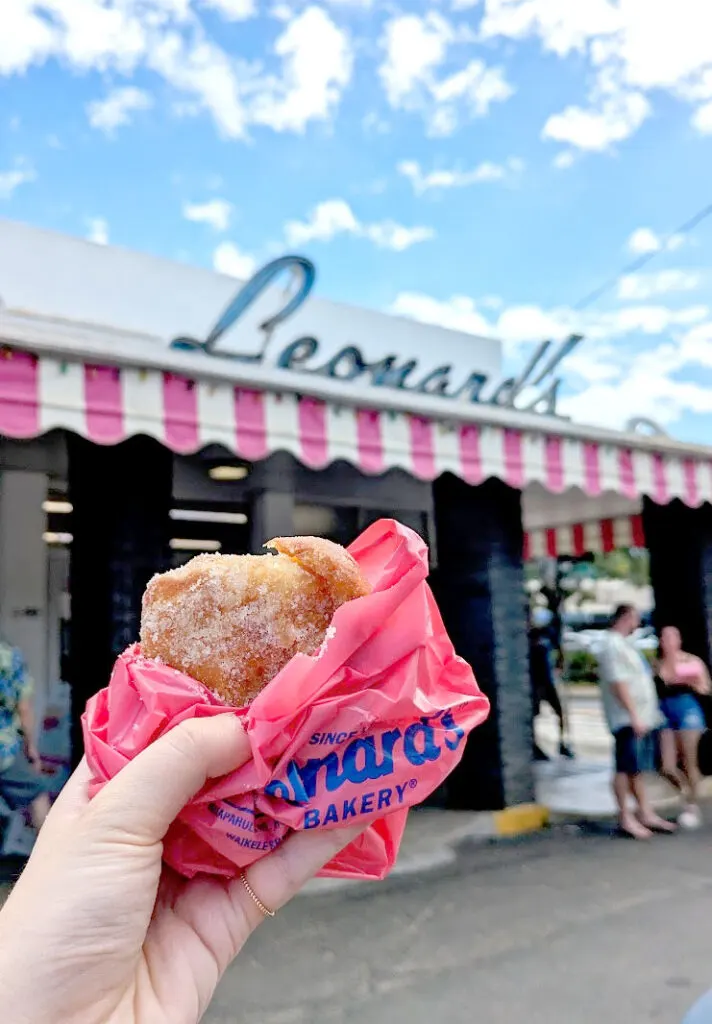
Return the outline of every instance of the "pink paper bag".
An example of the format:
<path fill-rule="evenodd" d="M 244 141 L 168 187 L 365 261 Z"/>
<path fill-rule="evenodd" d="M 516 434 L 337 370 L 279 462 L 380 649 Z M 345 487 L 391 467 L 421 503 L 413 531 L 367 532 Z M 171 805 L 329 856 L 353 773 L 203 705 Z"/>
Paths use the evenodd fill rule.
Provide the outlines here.
<path fill-rule="evenodd" d="M 470 666 L 455 654 L 427 582 L 428 552 L 418 534 L 392 520 L 381 520 L 367 529 L 349 549 L 374 591 L 337 609 L 325 643 L 315 656 L 296 655 L 247 708 L 230 708 L 191 677 L 142 656 L 137 645 L 118 657 L 108 686 L 90 699 L 83 720 L 86 754 L 92 774 L 91 796 L 149 743 L 188 718 L 232 713 L 243 720 L 253 757 L 238 770 L 207 785 L 184 810 L 165 837 L 164 861 L 188 878 L 200 872 L 229 877 L 274 849 L 294 830 L 326 829 L 361 823 L 366 830 L 322 870 L 323 877 L 383 879 L 396 860 L 409 808 L 431 794 L 460 760 L 468 733 L 488 716 L 489 703 L 478 688 Z"/>

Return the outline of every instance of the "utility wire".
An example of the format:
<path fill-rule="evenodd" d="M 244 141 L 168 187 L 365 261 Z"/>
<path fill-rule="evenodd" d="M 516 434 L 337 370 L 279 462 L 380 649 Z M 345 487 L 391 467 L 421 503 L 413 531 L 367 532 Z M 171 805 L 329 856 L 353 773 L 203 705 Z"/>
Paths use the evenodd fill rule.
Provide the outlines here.
<path fill-rule="evenodd" d="M 638 257 L 623 267 L 619 272 L 592 291 L 588 293 L 571 308 L 576 311 L 581 311 L 589 306 L 618 284 L 623 277 L 640 269 L 666 249 L 673 238 L 688 234 L 703 221 L 712 214 L 712 203 L 700 210 L 678 228 L 665 236 L 659 248 Z"/>

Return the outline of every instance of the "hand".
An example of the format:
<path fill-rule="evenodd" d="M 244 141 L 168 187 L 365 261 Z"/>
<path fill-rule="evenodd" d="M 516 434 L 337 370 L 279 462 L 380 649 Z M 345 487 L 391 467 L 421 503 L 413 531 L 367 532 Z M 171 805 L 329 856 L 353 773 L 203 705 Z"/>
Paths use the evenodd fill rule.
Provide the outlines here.
<path fill-rule="evenodd" d="M 25 749 L 26 756 L 31 765 L 37 772 L 41 772 L 41 759 L 38 748 L 34 742 L 26 742 Z"/>
<path fill-rule="evenodd" d="M 649 730 L 641 721 L 637 716 L 631 718 L 631 724 L 635 735 L 638 739 L 642 738 L 648 734 Z"/>
<path fill-rule="evenodd" d="M 17 1024 L 56 1024 L 60 1006 L 62 1024 L 195 1024 L 200 1020 L 225 969 L 263 918 L 240 880 L 182 879 L 162 865 L 162 838 L 182 808 L 209 778 L 219 777 L 246 762 L 250 755 L 247 737 L 235 716 L 221 715 L 211 719 L 192 720 L 177 727 L 138 755 L 89 803 L 86 795 L 89 771 L 84 761 L 65 787 L 38 838 L 34 853 L 0 915 L 0 988 L 4 1020 Z M 249 883 L 266 906 L 278 910 L 321 867 L 360 832 L 358 828 L 292 834 L 283 845 L 248 869 Z"/>

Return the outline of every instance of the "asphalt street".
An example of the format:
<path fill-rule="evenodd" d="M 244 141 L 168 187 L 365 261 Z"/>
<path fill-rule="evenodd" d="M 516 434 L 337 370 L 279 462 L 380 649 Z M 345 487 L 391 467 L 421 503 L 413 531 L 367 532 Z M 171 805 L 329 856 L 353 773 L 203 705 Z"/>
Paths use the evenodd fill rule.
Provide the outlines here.
<path fill-rule="evenodd" d="M 376 1024 L 424 1024 L 443 1019 L 452 1024 L 553 1024 L 644 1024 L 679 1024 L 686 1010 L 712 983 L 712 829 L 662 838 L 641 845 L 600 832 L 585 832 L 563 828 L 518 842 L 468 847 L 448 872 L 326 896 L 297 899 L 258 931 L 225 977 L 205 1020 L 210 1024 L 332 1024 L 337 1021 Z"/>

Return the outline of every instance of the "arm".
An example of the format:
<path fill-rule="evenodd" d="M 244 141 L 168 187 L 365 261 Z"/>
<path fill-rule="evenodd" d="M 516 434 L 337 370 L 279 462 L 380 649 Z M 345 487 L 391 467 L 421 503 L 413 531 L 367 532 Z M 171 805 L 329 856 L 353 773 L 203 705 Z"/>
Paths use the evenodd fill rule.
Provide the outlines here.
<path fill-rule="evenodd" d="M 707 667 L 702 659 L 698 659 L 700 671 L 699 680 L 695 691 L 701 696 L 708 696 L 712 690 L 712 683 Z"/>
<path fill-rule="evenodd" d="M 19 717 L 24 737 L 25 747 L 28 759 L 34 763 L 39 763 L 39 755 L 35 740 L 35 716 L 33 703 L 30 697 L 26 695 L 20 701 L 18 708 Z"/>
<path fill-rule="evenodd" d="M 630 717 L 633 729 L 637 736 L 645 735 L 647 731 L 640 721 L 626 684 L 618 682 L 614 682 L 610 684 L 611 692 L 620 705 L 626 710 Z"/>
<path fill-rule="evenodd" d="M 17 709 L 24 740 L 25 750 L 29 761 L 38 767 L 40 761 L 36 743 L 35 730 L 35 714 L 33 697 L 34 687 L 33 681 L 27 670 L 24 660 L 20 652 L 16 650 L 14 666 L 15 672 L 15 680 L 19 687 L 19 698 Z"/>

